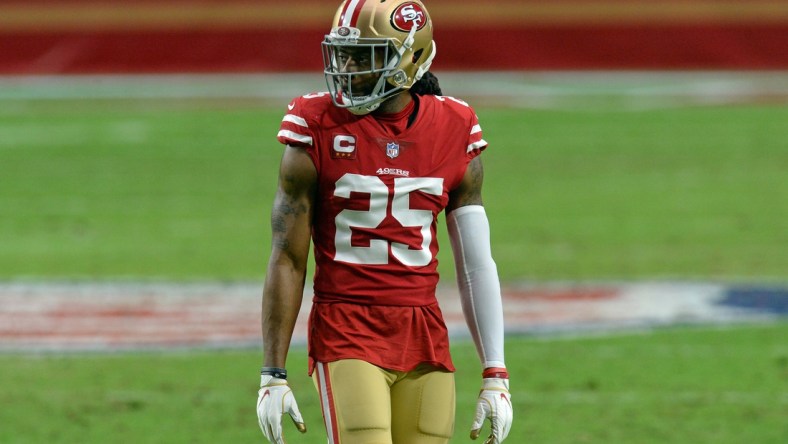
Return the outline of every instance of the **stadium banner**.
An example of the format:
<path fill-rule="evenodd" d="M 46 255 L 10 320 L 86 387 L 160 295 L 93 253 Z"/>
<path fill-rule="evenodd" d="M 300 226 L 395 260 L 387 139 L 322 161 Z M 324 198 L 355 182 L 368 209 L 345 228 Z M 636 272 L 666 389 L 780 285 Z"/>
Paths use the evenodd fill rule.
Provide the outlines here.
<path fill-rule="evenodd" d="M 438 53 L 435 69 L 448 70 L 778 70 L 788 69 L 788 3 L 784 0 L 495 0 L 423 0 L 434 19 Z M 242 73 L 312 71 L 321 69 L 320 44 L 340 1 L 314 0 L 11 0 L 0 0 L 0 74 L 157 73 Z"/>

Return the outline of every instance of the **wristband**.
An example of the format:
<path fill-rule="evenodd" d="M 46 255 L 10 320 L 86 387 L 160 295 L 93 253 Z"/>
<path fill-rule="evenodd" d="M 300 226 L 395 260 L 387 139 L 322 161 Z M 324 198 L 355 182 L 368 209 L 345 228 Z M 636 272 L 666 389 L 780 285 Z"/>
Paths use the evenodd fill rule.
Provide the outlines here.
<path fill-rule="evenodd" d="M 274 367 L 262 367 L 260 374 L 263 375 L 270 375 L 276 378 L 283 379 L 287 380 L 287 373 L 286 369 L 282 368 Z"/>
<path fill-rule="evenodd" d="M 495 367 L 491 367 L 484 370 L 482 374 L 483 378 L 493 378 L 508 379 L 509 375 L 506 368 Z"/>

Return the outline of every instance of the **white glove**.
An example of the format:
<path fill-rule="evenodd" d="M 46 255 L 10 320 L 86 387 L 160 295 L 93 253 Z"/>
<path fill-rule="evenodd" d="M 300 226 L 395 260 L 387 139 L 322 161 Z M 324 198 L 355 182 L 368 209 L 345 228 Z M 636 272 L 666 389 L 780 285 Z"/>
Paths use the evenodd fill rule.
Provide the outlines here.
<path fill-rule="evenodd" d="M 484 378 L 482 387 L 477 402 L 475 416 L 470 435 L 473 440 L 477 439 L 481 433 L 481 429 L 485 419 L 489 419 L 491 423 L 491 434 L 484 442 L 484 444 L 499 444 L 503 442 L 510 432 L 513 420 L 513 411 L 509 389 L 509 380 L 501 378 Z"/>
<path fill-rule="evenodd" d="M 259 425 L 265 438 L 273 444 L 285 444 L 282 427 L 282 417 L 285 413 L 289 414 L 298 430 L 302 433 L 306 433 L 306 427 L 291 389 L 285 379 L 276 378 L 270 375 L 261 375 L 261 386 L 258 392 L 257 411 Z"/>

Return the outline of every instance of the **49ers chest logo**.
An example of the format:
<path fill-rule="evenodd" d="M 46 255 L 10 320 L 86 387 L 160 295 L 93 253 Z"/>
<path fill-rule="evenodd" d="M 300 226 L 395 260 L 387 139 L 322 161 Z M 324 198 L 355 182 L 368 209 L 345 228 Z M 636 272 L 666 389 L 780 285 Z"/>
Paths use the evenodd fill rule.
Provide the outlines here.
<path fill-rule="evenodd" d="M 392 26 L 396 29 L 403 32 L 410 32 L 415 25 L 417 31 L 423 28 L 426 24 L 426 15 L 419 4 L 412 2 L 408 2 L 401 5 L 392 13 L 391 20 Z"/>

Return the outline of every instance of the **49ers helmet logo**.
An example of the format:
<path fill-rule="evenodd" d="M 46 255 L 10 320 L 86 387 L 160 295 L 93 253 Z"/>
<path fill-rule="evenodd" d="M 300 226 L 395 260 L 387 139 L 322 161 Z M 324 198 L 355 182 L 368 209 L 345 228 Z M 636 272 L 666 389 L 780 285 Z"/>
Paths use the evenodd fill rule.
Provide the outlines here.
<path fill-rule="evenodd" d="M 424 27 L 426 24 L 426 15 L 419 4 L 412 2 L 402 3 L 392 14 L 391 19 L 392 26 L 396 29 L 403 32 L 409 32 L 415 25 L 417 31 Z"/>

